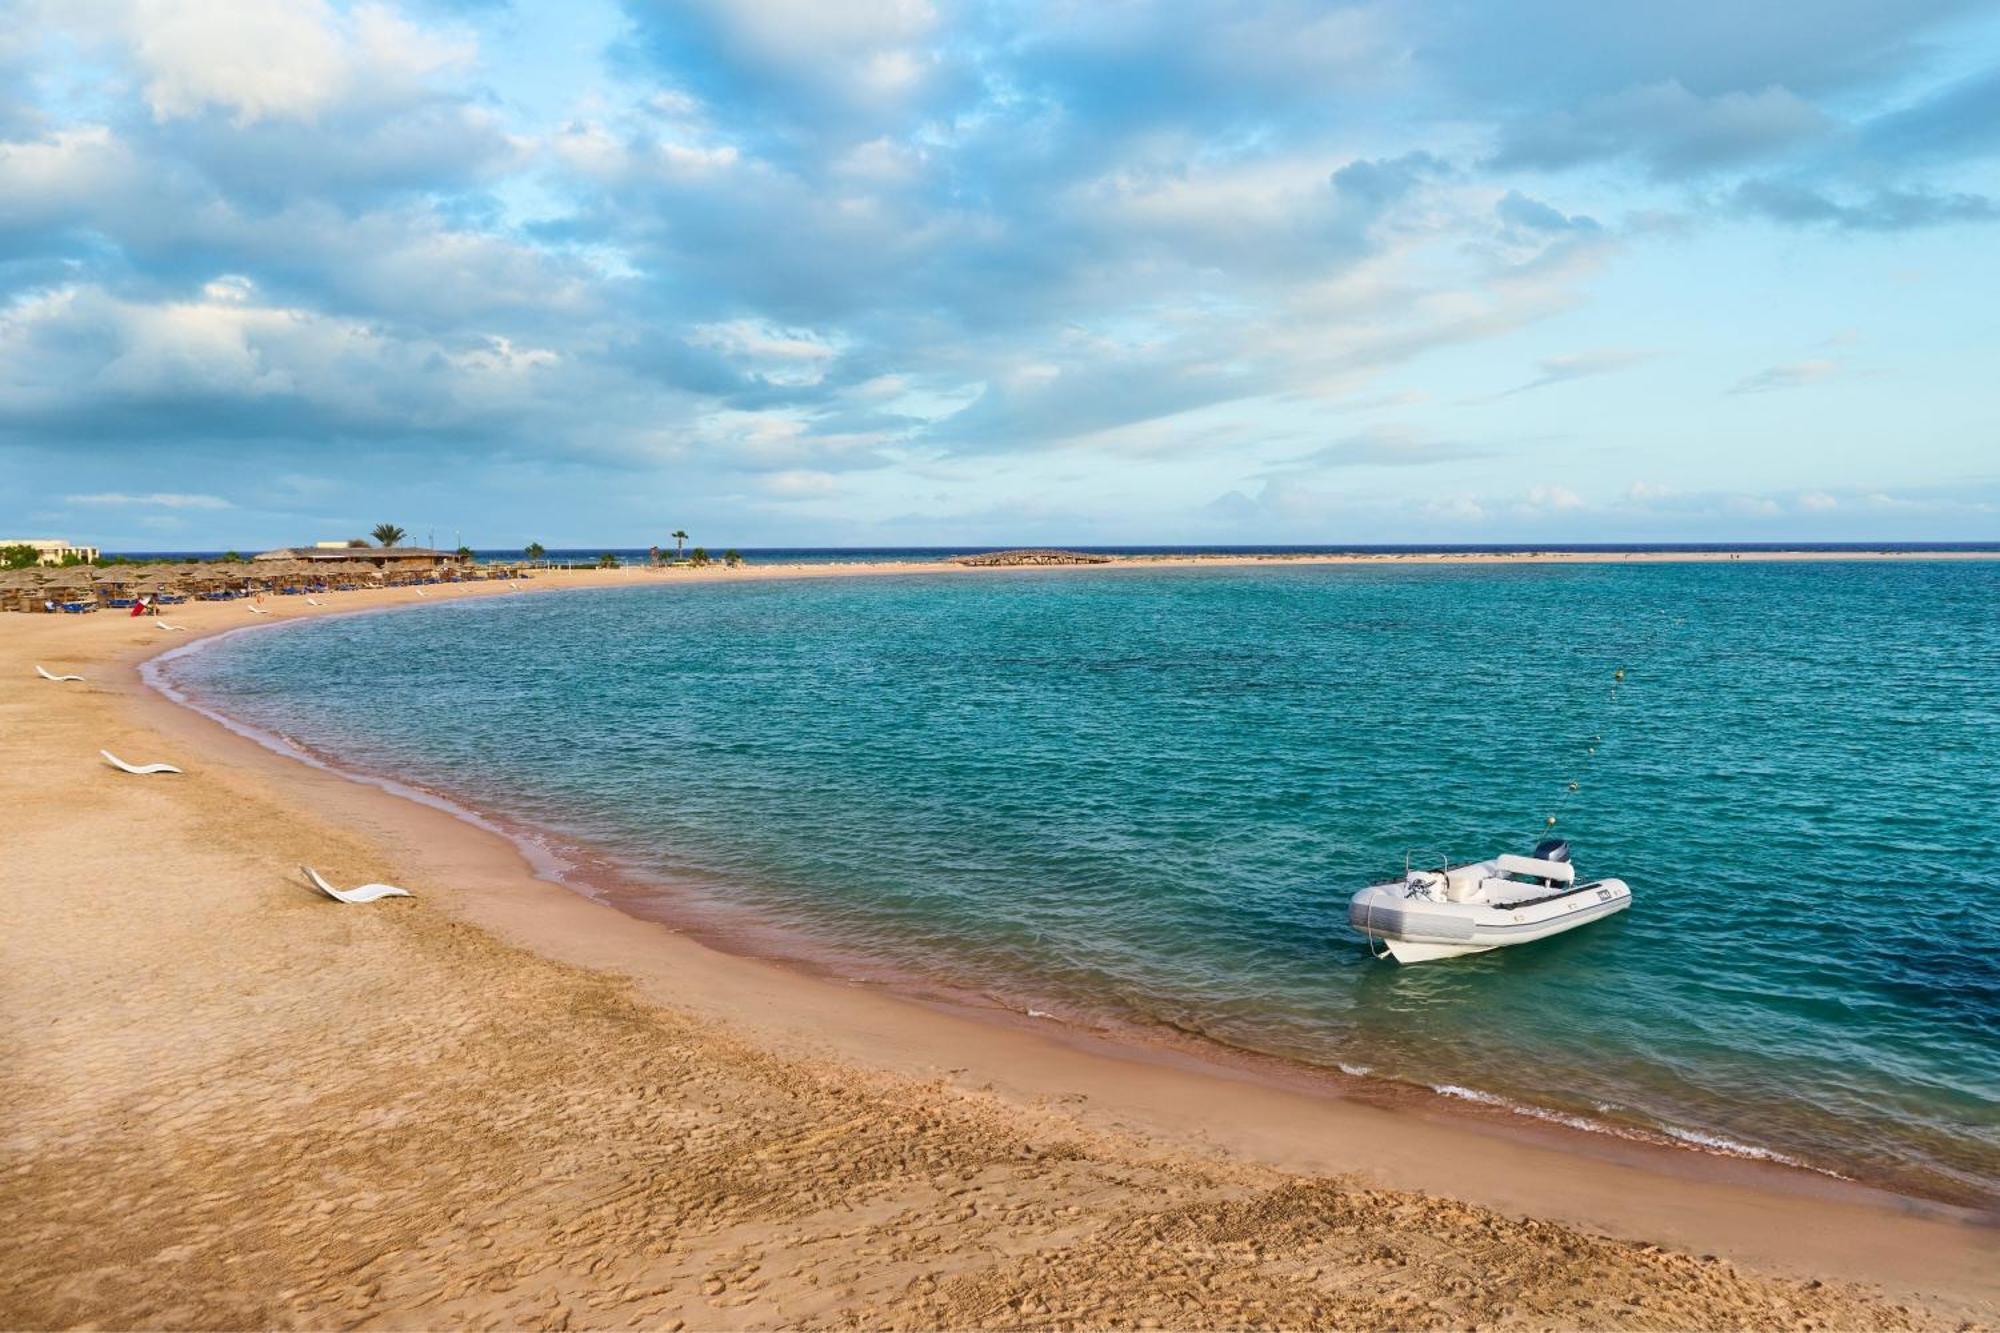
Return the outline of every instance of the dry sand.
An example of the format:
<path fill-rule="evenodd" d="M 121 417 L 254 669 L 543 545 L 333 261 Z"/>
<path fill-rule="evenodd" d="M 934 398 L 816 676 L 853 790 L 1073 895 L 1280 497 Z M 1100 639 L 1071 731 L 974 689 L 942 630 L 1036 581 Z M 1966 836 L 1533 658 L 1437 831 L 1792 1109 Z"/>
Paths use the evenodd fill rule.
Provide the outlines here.
<path fill-rule="evenodd" d="M 1770 1168 L 1377 1108 L 1067 1034 L 993 1022 L 727 955 L 534 878 L 513 845 L 447 815 L 280 757 L 144 690 L 136 662 L 200 633 L 417 599 L 395 591 L 331 596 L 324 611 L 276 598 L 266 619 L 233 602 L 171 609 L 185 636 L 125 616 L 0 616 L 0 1129 L 0 1326 L 833 1326 L 1930 1327 L 2000 1323 L 2000 1247 L 1993 1232 L 1943 1210 Z M 345 883 L 388 878 L 419 897 L 345 908 L 300 887 L 302 861 Z M 772 570 L 548 576 L 531 596 L 572 585 L 782 575 Z M 184 777 L 130 778 L 102 765 L 100 746 L 135 761 L 174 760 Z M 431 600 L 515 593 L 476 585 L 432 590 Z M 90 679 L 60 686 L 34 677 L 34 662 Z"/>

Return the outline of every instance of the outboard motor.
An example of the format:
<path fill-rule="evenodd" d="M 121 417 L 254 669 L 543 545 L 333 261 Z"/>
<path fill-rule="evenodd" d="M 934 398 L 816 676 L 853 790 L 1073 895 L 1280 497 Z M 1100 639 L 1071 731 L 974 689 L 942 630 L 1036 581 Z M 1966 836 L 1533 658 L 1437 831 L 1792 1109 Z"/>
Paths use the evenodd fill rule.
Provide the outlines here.
<path fill-rule="evenodd" d="M 1571 850 L 1569 840 L 1553 836 L 1538 843 L 1532 854 L 1534 858 L 1557 863 L 1569 863 L 1571 859 Z"/>

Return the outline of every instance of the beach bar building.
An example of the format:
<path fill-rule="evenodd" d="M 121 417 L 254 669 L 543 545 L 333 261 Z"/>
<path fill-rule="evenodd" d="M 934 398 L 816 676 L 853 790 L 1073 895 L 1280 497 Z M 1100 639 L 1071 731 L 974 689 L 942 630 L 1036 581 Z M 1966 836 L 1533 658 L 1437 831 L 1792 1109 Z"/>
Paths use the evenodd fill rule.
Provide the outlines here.
<path fill-rule="evenodd" d="M 321 543 L 308 547 L 281 548 L 256 554 L 252 562 L 300 562 L 312 565 L 328 565 L 362 562 L 387 573 L 420 573 L 453 567 L 466 563 L 456 552 L 418 547 L 386 547 L 345 543 Z"/>

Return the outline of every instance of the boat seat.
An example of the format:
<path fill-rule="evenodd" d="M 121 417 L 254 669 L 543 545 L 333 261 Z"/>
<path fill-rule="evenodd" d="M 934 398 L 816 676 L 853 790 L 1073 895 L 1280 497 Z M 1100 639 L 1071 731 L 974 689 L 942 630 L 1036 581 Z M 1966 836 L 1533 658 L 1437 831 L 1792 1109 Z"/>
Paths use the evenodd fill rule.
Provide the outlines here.
<path fill-rule="evenodd" d="M 1561 884 L 1571 884 L 1575 878 L 1575 870 L 1572 864 L 1510 854 L 1503 854 L 1495 858 L 1495 865 L 1503 873 L 1521 875 Z"/>

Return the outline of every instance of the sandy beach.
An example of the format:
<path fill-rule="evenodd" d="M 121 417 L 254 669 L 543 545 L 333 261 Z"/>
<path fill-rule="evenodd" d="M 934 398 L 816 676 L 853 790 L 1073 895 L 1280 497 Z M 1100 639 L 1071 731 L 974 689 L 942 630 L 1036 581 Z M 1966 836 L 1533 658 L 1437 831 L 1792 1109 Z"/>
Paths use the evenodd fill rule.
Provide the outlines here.
<path fill-rule="evenodd" d="M 1960 1212 L 1787 1169 L 1361 1101 L 1087 1035 L 953 1010 L 727 953 L 539 879 L 514 843 L 447 813 L 282 756 L 148 689 L 139 664 L 201 636 L 311 616 L 425 604 L 406 588 L 337 595 L 315 609 L 296 597 L 171 607 L 184 635 L 120 614 L 0 617 L 0 790 L 9 810 L 0 873 L 0 1202 L 13 1235 L 0 1271 L 0 1323 L 10 1327 L 1418 1327 L 1881 1328 L 2000 1326 L 2000 1231 Z M 993 571 L 887 564 L 543 573 L 518 594 L 500 583 L 432 587 L 428 599 L 560 595 L 565 588 L 867 574 L 990 577 Z M 1985 554 L 1778 553 L 1403 557 L 1415 561 L 1994 558 Z M 344 908 L 302 886 L 301 863 L 345 884 L 386 879 L 417 897 Z M 103 764 L 101 747 L 135 762 L 172 761 L 184 775 L 132 778 Z M 1262 564 L 1268 557 L 1134 559 L 1132 566 Z M 1392 557 L 1307 556 L 1306 563 L 1379 563 Z M 84 682 L 42 681 L 36 663 Z"/>

